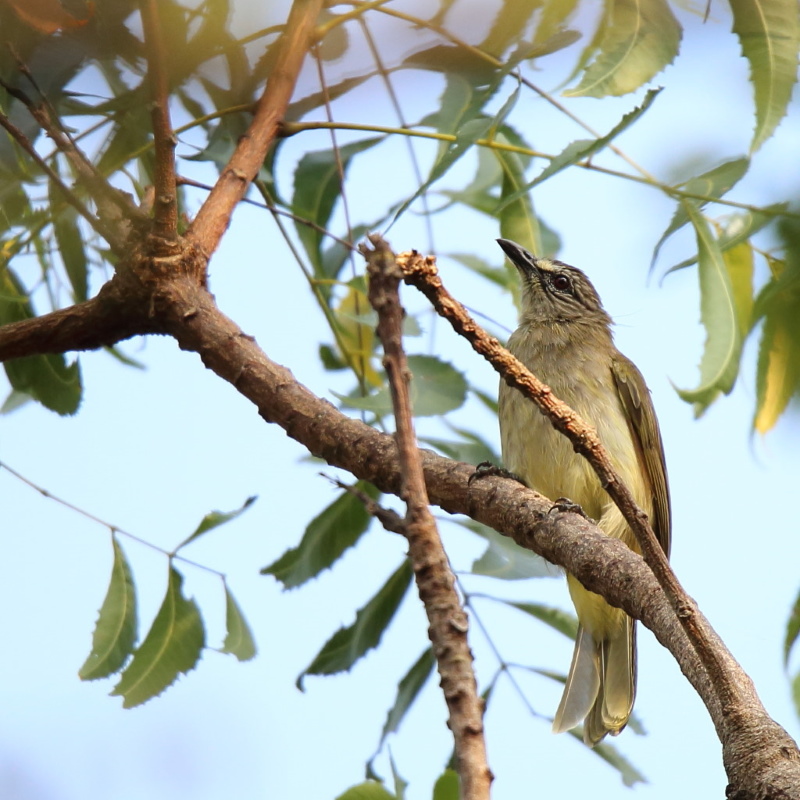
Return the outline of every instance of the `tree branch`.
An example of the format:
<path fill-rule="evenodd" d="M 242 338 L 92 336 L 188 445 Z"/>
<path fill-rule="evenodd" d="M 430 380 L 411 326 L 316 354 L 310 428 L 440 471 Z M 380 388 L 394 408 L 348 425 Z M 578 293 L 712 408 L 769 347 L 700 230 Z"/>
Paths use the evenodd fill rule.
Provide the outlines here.
<path fill-rule="evenodd" d="M 396 422 L 396 437 L 401 476 L 401 497 L 408 506 L 403 526 L 420 598 L 424 604 L 430 625 L 429 633 L 449 714 L 448 726 L 452 730 L 462 796 L 463 800 L 488 800 L 493 776 L 488 766 L 483 723 L 483 701 L 479 698 L 468 639 L 468 617 L 462 606 L 455 588 L 455 580 L 433 516 L 430 511 L 421 460 L 415 437 L 409 392 L 410 372 L 402 343 L 402 327 L 405 314 L 399 299 L 399 285 L 403 276 L 388 245 L 377 235 L 370 239 L 376 250 L 361 249 L 368 262 L 369 300 L 378 315 L 377 332 L 384 349 L 383 363 L 388 375 Z"/>
<path fill-rule="evenodd" d="M 156 0 L 142 0 L 141 8 L 148 67 L 148 79 L 152 101 L 151 115 L 153 127 L 155 158 L 155 176 L 154 233 L 157 239 L 163 242 L 174 242 L 177 237 L 178 210 L 177 205 L 175 152 L 176 140 L 172 127 L 169 106 L 169 85 L 161 23 Z"/>
<path fill-rule="evenodd" d="M 276 137 L 280 123 L 291 98 L 298 75 L 312 39 L 314 27 L 324 0 L 296 0 L 292 5 L 273 70 L 263 93 L 257 104 L 253 120 L 190 227 L 187 236 L 203 252 L 209 256 L 215 251 L 230 221 L 234 208 L 243 197 L 262 164 L 269 148 Z"/>

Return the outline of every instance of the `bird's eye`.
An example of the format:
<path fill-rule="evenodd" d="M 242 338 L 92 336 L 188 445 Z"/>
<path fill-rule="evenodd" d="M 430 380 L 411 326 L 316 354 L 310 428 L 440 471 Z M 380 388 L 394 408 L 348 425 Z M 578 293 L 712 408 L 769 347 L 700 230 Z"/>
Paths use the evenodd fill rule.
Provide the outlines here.
<path fill-rule="evenodd" d="M 557 290 L 563 292 L 569 291 L 571 288 L 571 280 L 566 274 L 555 274 L 552 279 L 552 286 Z"/>

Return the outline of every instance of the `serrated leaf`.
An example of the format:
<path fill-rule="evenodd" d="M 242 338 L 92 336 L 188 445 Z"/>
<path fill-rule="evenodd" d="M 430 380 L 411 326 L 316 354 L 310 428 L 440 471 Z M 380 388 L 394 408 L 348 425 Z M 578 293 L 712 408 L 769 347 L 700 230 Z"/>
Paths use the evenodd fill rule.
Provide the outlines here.
<path fill-rule="evenodd" d="M 511 539 L 498 533 L 488 526 L 469 520 L 460 523 L 487 541 L 488 545 L 483 554 L 473 562 L 471 571 L 476 574 L 507 580 L 519 580 L 538 577 L 553 577 L 559 574 L 558 569 L 536 554 L 519 546 Z"/>
<path fill-rule="evenodd" d="M 340 628 L 326 643 L 311 663 L 297 679 L 297 687 L 303 690 L 303 682 L 306 675 L 328 675 L 349 670 L 354 664 L 370 650 L 376 647 L 394 616 L 412 582 L 413 574 L 409 561 L 405 559 L 401 565 L 372 599 L 357 612 L 355 622 L 347 628 Z"/>
<path fill-rule="evenodd" d="M 323 570 L 329 568 L 346 550 L 354 545 L 370 525 L 372 518 L 360 500 L 350 492 L 344 492 L 309 523 L 298 546 L 286 551 L 278 560 L 260 570 L 261 574 L 273 575 L 287 589 L 296 587 L 319 574 Z M 373 485 L 365 482 L 358 482 L 355 488 L 366 493 L 374 500 L 381 495 Z"/>
<path fill-rule="evenodd" d="M 756 124 L 750 151 L 756 151 L 772 134 L 786 113 L 797 78 L 798 53 L 800 49 L 800 18 L 796 3 L 791 0 L 731 0 L 730 4 L 733 15 L 733 31 L 739 39 L 743 54 L 750 64 L 751 79 L 754 89 L 756 109 Z"/>
<path fill-rule="evenodd" d="M 421 355 L 408 356 L 408 365 L 412 375 L 410 390 L 411 401 L 414 415 L 419 417 L 445 414 L 460 407 L 465 402 L 468 385 L 463 373 L 451 365 L 433 356 Z M 364 397 L 333 393 L 341 402 L 344 407 L 369 411 L 381 416 L 391 414 L 393 410 L 390 389 L 386 386 L 374 394 Z"/>
<path fill-rule="evenodd" d="M 118 671 L 132 652 L 137 638 L 136 592 L 130 568 L 123 551 L 116 538 L 112 536 L 113 560 L 111 577 L 105 598 L 101 606 L 93 635 L 91 652 L 78 673 L 81 680 L 93 680 L 106 677 Z"/>
<path fill-rule="evenodd" d="M 563 610 L 542 604 L 537 603 L 502 601 L 507 604 L 537 619 L 572 640 L 576 639 L 578 628 L 578 622 L 576 617 L 572 614 Z"/>
<path fill-rule="evenodd" d="M 589 750 L 618 771 L 625 786 L 632 787 L 639 783 L 647 783 L 647 779 L 622 755 L 616 747 L 606 742 L 601 742 Z M 570 735 L 582 742 L 583 738 L 582 726 L 568 731 Z"/>
<path fill-rule="evenodd" d="M 459 800 L 460 796 L 460 784 L 458 774 L 454 769 L 448 769 L 438 777 L 434 785 L 433 800 Z"/>
<path fill-rule="evenodd" d="M 754 302 L 753 287 L 754 263 L 752 246 L 747 241 L 721 251 L 731 283 L 736 314 L 742 340 L 746 337 L 752 327 Z"/>
<path fill-rule="evenodd" d="M 691 202 L 684 205 L 696 231 L 699 260 L 699 272 L 701 296 L 701 320 L 706 332 L 706 340 L 700 366 L 700 386 L 691 390 L 678 390 L 678 394 L 686 401 L 694 404 L 696 417 L 701 415 L 720 393 L 730 393 L 737 376 L 742 343 L 741 327 L 737 318 L 737 309 L 730 277 L 726 264 L 707 222 Z"/>
<path fill-rule="evenodd" d="M 375 137 L 338 147 L 338 153 L 332 149 L 306 153 L 300 160 L 294 174 L 294 190 L 291 205 L 292 213 L 311 222 L 324 229 L 328 224 L 335 205 L 341 193 L 339 163 L 345 176 L 354 157 L 381 142 L 384 137 Z M 323 274 L 322 232 L 296 221 L 295 228 L 313 266 L 316 274 Z"/>
<path fill-rule="evenodd" d="M 160 694 L 176 680 L 180 674 L 188 672 L 196 666 L 205 643 L 205 633 L 199 609 L 194 600 L 187 600 L 182 593 L 182 576 L 170 564 L 168 585 L 166 595 L 150 629 L 111 694 L 124 697 L 123 707 L 130 708 L 139 705 Z"/>
<path fill-rule="evenodd" d="M 208 532 L 237 518 L 243 513 L 257 500 L 257 496 L 252 496 L 247 498 L 241 507 L 233 511 L 229 512 L 212 511 L 206 514 L 193 532 L 175 548 L 174 553 L 176 553 L 191 542 Z"/>
<path fill-rule="evenodd" d="M 617 96 L 632 92 L 647 82 L 673 61 L 678 52 L 682 31 L 666 0 L 610 0 L 603 21 L 604 27 L 597 57 L 586 69 L 577 88 L 563 92 L 564 96 L 589 96 L 594 97 Z"/>
<path fill-rule="evenodd" d="M 800 593 L 798 593 L 791 613 L 787 625 L 784 643 L 784 667 L 788 667 L 789 657 L 792 649 L 800 634 Z"/>
<path fill-rule="evenodd" d="M 247 661 L 253 658 L 257 652 L 254 639 L 250 628 L 232 594 L 226 584 L 225 588 L 226 606 L 226 636 L 222 648 L 222 652 L 232 654 L 240 661 Z"/>
<path fill-rule="evenodd" d="M 361 784 L 351 787 L 335 799 L 338 800 L 396 800 L 396 796 L 392 794 L 380 783 L 376 781 L 369 780 Z"/>
<path fill-rule="evenodd" d="M 27 394 L 47 408 L 61 415 L 72 415 L 78 410 L 82 396 L 81 374 L 78 360 L 69 365 L 62 354 L 45 354 L 12 359 L 4 363 L 5 371 L 13 389 L 22 394 Z M 10 267 L 6 267 L 0 274 L 0 325 L 33 318 L 34 314 L 24 287 Z"/>
<path fill-rule="evenodd" d="M 541 183 L 563 170 L 581 161 L 589 158 L 604 148 L 615 138 L 643 115 L 651 105 L 661 90 L 660 88 L 648 91 L 641 105 L 624 115 L 618 124 L 607 135 L 594 139 L 573 141 L 545 167 L 539 176 L 520 190 L 504 198 L 498 208 L 499 211 L 507 204 L 512 202 Z"/>
<path fill-rule="evenodd" d="M 377 749 L 379 750 L 388 735 L 398 730 L 400 724 L 432 673 L 436 664 L 431 647 L 427 647 L 418 659 L 399 682 L 395 701 L 388 713 Z"/>
<path fill-rule="evenodd" d="M 746 173 L 750 165 L 749 158 L 738 158 L 723 163 L 681 184 L 680 188 L 692 194 L 702 195 L 711 199 L 718 199 L 728 192 Z M 669 225 L 655 246 L 651 264 L 651 270 L 655 263 L 662 246 L 670 236 L 685 225 L 690 222 L 689 207 L 700 210 L 707 204 L 708 200 L 701 201 L 690 198 L 684 198 L 678 204 L 672 219 Z"/>

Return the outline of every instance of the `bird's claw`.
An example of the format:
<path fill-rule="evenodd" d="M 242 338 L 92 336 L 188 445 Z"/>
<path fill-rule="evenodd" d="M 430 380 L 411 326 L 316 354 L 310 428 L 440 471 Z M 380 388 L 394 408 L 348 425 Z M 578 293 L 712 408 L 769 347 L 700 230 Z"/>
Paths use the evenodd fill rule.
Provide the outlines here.
<path fill-rule="evenodd" d="M 472 485 L 473 481 L 488 477 L 500 477 L 514 480 L 527 487 L 526 481 L 517 474 L 493 464 L 489 461 L 485 461 L 480 463 L 476 466 L 475 470 L 468 480 L 468 484 Z"/>
<path fill-rule="evenodd" d="M 584 511 L 580 505 L 574 502 L 569 498 L 565 497 L 561 497 L 556 499 L 549 512 L 551 514 L 554 512 L 569 512 L 578 514 L 588 521 L 593 522 Z"/>

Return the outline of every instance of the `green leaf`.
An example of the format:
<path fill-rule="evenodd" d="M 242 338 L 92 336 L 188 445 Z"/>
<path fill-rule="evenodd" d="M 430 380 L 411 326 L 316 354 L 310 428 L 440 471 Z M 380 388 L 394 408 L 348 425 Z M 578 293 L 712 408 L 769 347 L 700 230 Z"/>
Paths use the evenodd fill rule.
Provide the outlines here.
<path fill-rule="evenodd" d="M 678 52 L 682 31 L 666 0 L 608 0 L 607 11 L 603 21 L 604 28 L 598 54 L 585 71 L 582 80 L 576 88 L 564 92 L 564 96 L 581 96 L 602 97 L 610 95 L 617 96 L 632 92 L 652 79 L 656 74 L 673 61 Z"/>
<path fill-rule="evenodd" d="M 488 545 L 483 554 L 473 562 L 471 570 L 473 573 L 507 580 L 518 580 L 539 577 L 553 577 L 559 574 L 557 569 L 535 553 L 520 547 L 511 539 L 498 533 L 490 527 L 470 520 L 460 522 L 470 530 L 485 539 Z"/>
<path fill-rule="evenodd" d="M 618 771 L 625 786 L 632 787 L 639 783 L 647 783 L 647 779 L 622 755 L 616 747 L 606 742 L 602 742 L 589 749 L 595 754 Z M 569 731 L 570 735 L 582 742 L 583 738 L 582 727 L 578 727 Z"/>
<path fill-rule="evenodd" d="M 346 550 L 354 545 L 370 525 L 372 518 L 360 500 L 350 492 L 345 491 L 309 523 L 298 547 L 286 551 L 278 560 L 260 570 L 261 574 L 273 575 L 287 589 L 299 586 L 331 566 Z M 374 500 L 381 495 L 373 485 L 365 482 L 358 482 L 355 488 L 366 493 Z"/>
<path fill-rule="evenodd" d="M 379 750 L 388 735 L 397 731 L 405 715 L 413 704 L 432 673 L 436 664 L 431 647 L 427 647 L 399 683 L 395 701 L 388 713 L 377 749 Z"/>
<path fill-rule="evenodd" d="M 615 138 L 644 114 L 660 92 L 661 88 L 648 91 L 641 105 L 624 115 L 620 121 L 609 133 L 604 136 L 589 140 L 576 140 L 571 143 L 549 163 L 537 178 L 518 191 L 504 198 L 497 210 L 502 209 L 505 205 L 516 200 L 522 195 L 566 168 L 591 157 L 605 147 Z"/>
<path fill-rule="evenodd" d="M 699 258 L 699 272 L 701 296 L 701 320 L 706 330 L 706 341 L 700 365 L 700 385 L 692 390 L 678 390 L 678 394 L 686 401 L 694 404 L 696 416 L 700 416 L 721 392 L 730 393 L 737 376 L 742 343 L 741 327 L 737 317 L 736 303 L 730 276 L 724 259 L 706 221 L 692 203 L 686 203 L 685 208 L 695 228 Z"/>
<path fill-rule="evenodd" d="M 745 242 L 721 251 L 731 283 L 736 313 L 736 317 L 743 342 L 752 327 L 754 300 L 753 287 L 754 265 L 753 249 L 749 242 Z"/>
<path fill-rule="evenodd" d="M 305 675 L 329 675 L 348 670 L 364 655 L 379 644 L 383 634 L 393 618 L 412 582 L 413 574 L 409 561 L 405 559 L 401 565 L 372 599 L 361 609 L 357 612 L 355 622 L 347 628 L 340 628 L 326 643 L 311 663 L 297 679 L 297 685 L 302 691 Z"/>
<path fill-rule="evenodd" d="M 730 4 L 733 15 L 733 31 L 739 39 L 743 54 L 750 64 L 752 82 L 754 87 L 756 110 L 756 122 L 751 151 L 757 150 L 772 134 L 786 113 L 797 78 L 798 52 L 800 48 L 800 18 L 796 3 L 791 0 L 731 0 Z"/>
<path fill-rule="evenodd" d="M 689 208 L 702 209 L 710 200 L 719 198 L 729 191 L 746 173 L 750 165 L 749 159 L 743 157 L 725 162 L 710 170 L 683 183 L 678 187 L 692 194 L 702 195 L 710 199 L 701 201 L 690 198 L 685 198 L 680 201 L 669 225 L 656 245 L 651 262 L 651 270 L 658 257 L 661 247 L 670 236 L 690 221 Z"/>
<path fill-rule="evenodd" d="M 792 649 L 800 634 L 800 593 L 798 593 L 789 619 L 787 623 L 786 634 L 784 644 L 784 666 L 788 668 L 789 657 Z"/>
<path fill-rule="evenodd" d="M 322 228 L 327 228 L 332 212 L 341 192 L 339 163 L 345 176 L 354 157 L 381 142 L 385 137 L 375 137 L 338 147 L 338 152 L 331 149 L 306 153 L 300 160 L 294 174 L 294 191 L 291 204 L 292 213 L 309 221 Z M 323 233 L 296 221 L 295 226 L 299 237 L 317 274 L 323 274 L 323 258 L 322 249 Z"/>
<path fill-rule="evenodd" d="M 237 518 L 243 513 L 257 500 L 257 496 L 252 496 L 247 498 L 242 506 L 234 511 L 228 512 L 213 511 L 206 514 L 193 532 L 175 548 L 173 555 L 181 549 L 210 530 L 225 524 Z"/>
<path fill-rule="evenodd" d="M 541 621 L 570 639 L 575 640 L 578 629 L 578 621 L 574 615 L 560 609 L 537 603 L 502 601 L 507 604 Z"/>
<path fill-rule="evenodd" d="M 83 680 L 93 680 L 106 677 L 118 671 L 132 652 L 136 642 L 137 630 L 136 593 L 131 571 L 124 553 L 115 536 L 111 536 L 114 554 L 110 583 L 100 611 L 93 635 L 91 652 L 79 671 L 79 677 Z"/>
<path fill-rule="evenodd" d="M 396 800 L 396 796 L 391 794 L 380 782 L 370 780 L 350 788 L 336 798 L 336 800 Z"/>
<path fill-rule="evenodd" d="M 452 769 L 447 769 L 435 782 L 433 794 L 433 800 L 459 800 L 460 796 L 460 787 L 458 773 Z"/>
<path fill-rule="evenodd" d="M 412 374 L 410 393 L 414 416 L 419 417 L 441 415 L 458 408 L 465 402 L 468 385 L 463 373 L 451 365 L 433 356 L 421 355 L 408 356 L 408 364 Z M 354 396 L 345 396 L 334 393 L 344 407 L 370 411 L 381 416 L 391 414 L 393 410 L 390 390 L 387 385 L 375 393 L 366 397 Z"/>
<path fill-rule="evenodd" d="M 182 576 L 170 565 L 167 593 L 147 635 L 123 673 L 119 682 L 110 694 L 124 697 L 123 707 L 130 708 L 139 705 L 160 694 L 178 678 L 179 674 L 188 672 L 196 666 L 205 643 L 205 634 L 201 615 L 194 600 L 187 600 L 182 593 Z"/>
<path fill-rule="evenodd" d="M 795 676 L 792 682 L 792 697 L 795 707 L 797 713 L 800 714 L 800 671 Z"/>
<path fill-rule="evenodd" d="M 718 238 L 719 248 L 723 253 L 730 248 L 747 241 L 753 235 L 775 221 L 777 216 L 788 209 L 788 203 L 779 203 L 765 207 L 761 210 L 754 209 L 731 215 L 721 221 L 722 229 Z M 666 271 L 665 275 L 692 265 L 697 262 L 698 257 L 694 256 L 675 265 Z"/>
<path fill-rule="evenodd" d="M 51 183 L 50 199 L 51 206 L 54 210 L 53 223 L 54 233 L 59 253 L 64 264 L 66 272 L 73 290 L 73 294 L 75 302 L 82 302 L 86 300 L 88 295 L 88 262 L 81 233 L 78 224 L 78 214 L 70 205 L 58 212 L 54 211 L 64 203 L 58 192 L 53 192 Z"/>
<path fill-rule="evenodd" d="M 256 655 L 256 648 L 252 633 L 248 624 L 227 585 L 225 585 L 226 607 L 226 637 L 223 644 L 222 652 L 232 654 L 240 661 L 248 661 Z"/>
<path fill-rule="evenodd" d="M 436 448 L 449 458 L 467 463 L 476 465 L 486 461 L 494 463 L 499 461 L 498 455 L 485 440 L 481 439 L 478 435 L 466 430 L 454 429 L 458 433 L 464 437 L 462 441 L 451 441 L 433 437 L 420 437 L 420 441 Z"/>
<path fill-rule="evenodd" d="M 68 365 L 62 354 L 45 354 L 12 359 L 3 364 L 12 388 L 18 392 L 29 395 L 47 408 L 61 415 L 70 415 L 75 413 L 79 407 L 82 395 L 81 375 L 78 360 Z M 27 295 L 21 282 L 9 266 L 0 272 L 0 325 L 34 318 L 34 314 Z"/>

